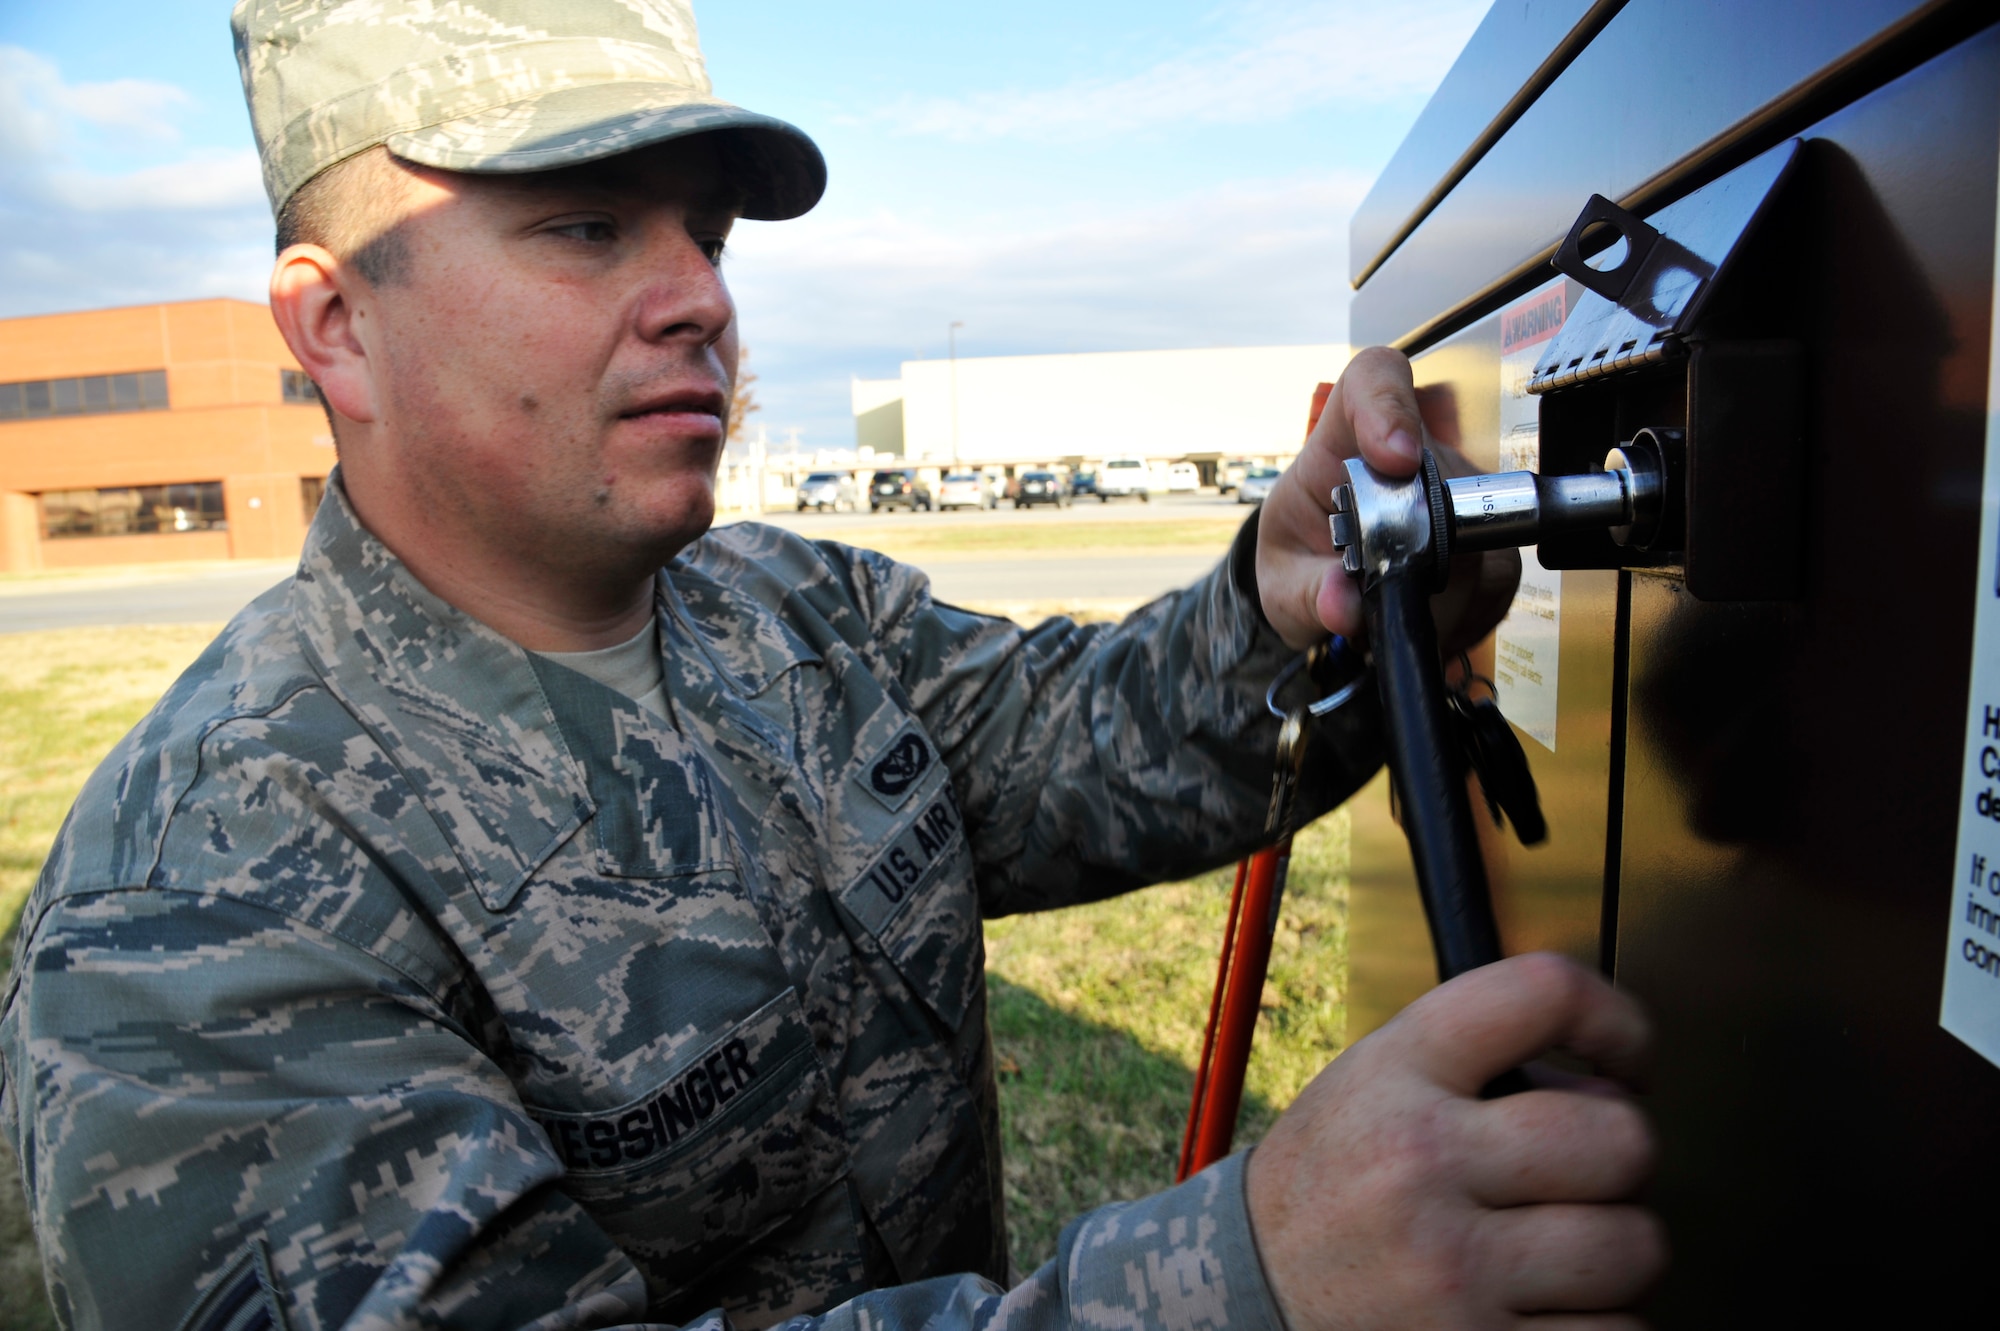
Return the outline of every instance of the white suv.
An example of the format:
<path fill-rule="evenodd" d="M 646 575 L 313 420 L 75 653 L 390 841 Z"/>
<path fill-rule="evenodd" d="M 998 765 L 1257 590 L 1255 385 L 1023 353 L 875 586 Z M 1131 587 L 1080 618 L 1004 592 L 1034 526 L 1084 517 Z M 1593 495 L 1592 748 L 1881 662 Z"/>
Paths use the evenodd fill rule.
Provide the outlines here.
<path fill-rule="evenodd" d="M 1132 458 L 1113 458 L 1107 460 L 1097 477 L 1097 492 L 1101 503 L 1115 497 L 1137 497 L 1143 502 L 1149 502 L 1149 494 L 1152 484 L 1152 470 L 1145 460 Z"/>

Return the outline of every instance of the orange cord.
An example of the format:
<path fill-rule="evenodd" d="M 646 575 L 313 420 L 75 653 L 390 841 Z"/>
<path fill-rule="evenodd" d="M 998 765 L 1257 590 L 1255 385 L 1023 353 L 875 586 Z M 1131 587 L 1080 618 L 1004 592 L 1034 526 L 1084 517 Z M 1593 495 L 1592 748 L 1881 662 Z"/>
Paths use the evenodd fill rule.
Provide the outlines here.
<path fill-rule="evenodd" d="M 1218 968 L 1218 976 L 1176 1179 L 1185 1179 L 1230 1153 L 1270 956 L 1271 944 L 1289 862 L 1290 838 L 1256 852 L 1241 863 Z"/>
<path fill-rule="evenodd" d="M 1239 861 L 1223 936 L 1215 982 L 1198 1064 L 1187 1122 L 1177 1168 L 1176 1182 L 1183 1181 L 1195 1171 L 1191 1166 L 1203 1109 L 1224 996 L 1227 988 L 1230 965 L 1250 859 Z"/>

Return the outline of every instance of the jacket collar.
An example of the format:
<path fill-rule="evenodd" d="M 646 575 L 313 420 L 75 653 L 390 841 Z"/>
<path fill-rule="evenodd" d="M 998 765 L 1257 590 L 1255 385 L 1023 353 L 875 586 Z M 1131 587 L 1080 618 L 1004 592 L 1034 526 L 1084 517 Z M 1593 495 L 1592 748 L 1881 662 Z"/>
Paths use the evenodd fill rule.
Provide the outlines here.
<path fill-rule="evenodd" d="M 586 785 L 523 648 L 427 591 L 386 547 L 363 527 L 346 499 L 337 468 L 309 531 L 290 601 L 309 662 L 338 700 L 376 740 L 439 827 L 480 897 L 490 909 L 505 909 L 533 873 L 593 812 Z"/>
<path fill-rule="evenodd" d="M 337 467 L 308 534 L 291 597 L 292 611 L 312 666 L 336 698 L 367 729 L 417 794 L 487 907 L 503 910 L 540 866 L 595 813 L 588 782 L 525 649 L 425 589 L 391 551 L 363 527 L 347 500 Z M 686 631 L 662 633 L 663 651 L 697 650 L 719 690 L 754 699 L 791 668 L 822 659 L 776 612 L 794 589 L 772 570 L 756 542 L 779 537 L 760 528 L 754 537 L 704 537 L 663 571 L 656 604 Z"/>

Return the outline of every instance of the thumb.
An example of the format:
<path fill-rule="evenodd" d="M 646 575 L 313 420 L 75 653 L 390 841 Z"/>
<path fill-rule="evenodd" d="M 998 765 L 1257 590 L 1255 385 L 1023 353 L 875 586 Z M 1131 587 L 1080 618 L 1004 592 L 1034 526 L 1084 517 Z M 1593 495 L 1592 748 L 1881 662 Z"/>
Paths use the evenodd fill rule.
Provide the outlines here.
<path fill-rule="evenodd" d="M 1471 1097 L 1498 1074 L 1558 1049 L 1572 1053 L 1621 1081 L 1633 1082 L 1642 1069 L 1651 1044 L 1651 1027 L 1638 1003 L 1593 972 L 1555 954 L 1539 953 L 1506 959 L 1461 975 L 1417 1000 L 1380 1033 L 1402 1043 L 1411 1066 L 1447 1090 Z"/>

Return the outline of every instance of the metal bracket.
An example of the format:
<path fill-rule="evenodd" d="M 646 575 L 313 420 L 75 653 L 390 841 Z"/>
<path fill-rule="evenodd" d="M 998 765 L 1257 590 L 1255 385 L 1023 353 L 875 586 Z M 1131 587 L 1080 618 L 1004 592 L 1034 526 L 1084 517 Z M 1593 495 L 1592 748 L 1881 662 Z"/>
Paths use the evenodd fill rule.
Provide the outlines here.
<path fill-rule="evenodd" d="M 1606 197 L 1593 193 L 1557 251 L 1552 262 L 1558 270 L 1615 304 L 1623 304 L 1661 236 L 1659 231 Z M 1614 269 L 1593 268 L 1582 252 L 1582 239 L 1594 226 L 1607 225 L 1619 233 L 1628 248 L 1626 258 Z"/>

